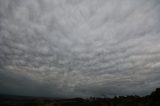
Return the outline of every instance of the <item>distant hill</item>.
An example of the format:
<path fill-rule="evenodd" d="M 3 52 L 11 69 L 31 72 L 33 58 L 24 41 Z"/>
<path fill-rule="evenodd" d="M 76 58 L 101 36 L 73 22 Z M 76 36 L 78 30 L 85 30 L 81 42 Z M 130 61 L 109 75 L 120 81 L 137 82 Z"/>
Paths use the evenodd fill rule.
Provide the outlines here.
<path fill-rule="evenodd" d="M 156 90 L 149 95 L 143 97 L 135 96 L 120 96 L 112 98 L 99 98 L 93 97 L 86 99 L 79 98 L 63 99 L 58 99 L 47 97 L 40 97 L 26 96 L 22 96 L 8 95 L 0 94 L 0 106 L 160 106 L 160 88 L 157 88 Z"/>
<path fill-rule="evenodd" d="M 38 98 L 38 99 L 49 100 L 62 100 L 59 98 L 50 97 L 46 97 L 32 96 L 24 96 L 16 95 L 12 95 L 0 94 L 0 101 L 8 100 L 13 101 L 22 101 L 26 100 L 24 101 L 29 100 L 34 100 Z"/>

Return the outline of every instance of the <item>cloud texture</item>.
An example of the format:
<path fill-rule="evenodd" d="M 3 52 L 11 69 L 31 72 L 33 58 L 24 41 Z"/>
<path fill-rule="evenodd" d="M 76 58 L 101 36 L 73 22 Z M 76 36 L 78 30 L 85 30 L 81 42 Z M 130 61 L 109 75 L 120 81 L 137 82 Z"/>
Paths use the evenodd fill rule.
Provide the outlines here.
<path fill-rule="evenodd" d="M 160 4 L 159 0 L 0 0 L 0 92 L 3 93 L 44 96 L 67 97 L 74 97 L 79 96 L 83 97 L 94 96 L 104 96 L 127 95 L 132 94 L 145 95 L 155 88 L 160 86 L 160 13 Z"/>

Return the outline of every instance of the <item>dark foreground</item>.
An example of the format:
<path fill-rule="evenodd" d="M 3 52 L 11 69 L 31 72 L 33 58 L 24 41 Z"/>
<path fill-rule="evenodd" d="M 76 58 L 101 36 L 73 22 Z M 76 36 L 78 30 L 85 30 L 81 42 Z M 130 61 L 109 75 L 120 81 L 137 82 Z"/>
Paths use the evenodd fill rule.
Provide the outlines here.
<path fill-rule="evenodd" d="M 51 98 L 32 97 L 17 96 L 1 95 L 0 96 L 0 106 L 160 106 L 160 88 L 157 88 L 156 91 L 152 92 L 150 95 L 142 97 L 136 96 L 128 96 L 126 97 L 122 96 L 111 98 L 98 98 L 92 97 L 88 99 L 75 98 L 73 99 L 58 99 L 58 100 Z"/>

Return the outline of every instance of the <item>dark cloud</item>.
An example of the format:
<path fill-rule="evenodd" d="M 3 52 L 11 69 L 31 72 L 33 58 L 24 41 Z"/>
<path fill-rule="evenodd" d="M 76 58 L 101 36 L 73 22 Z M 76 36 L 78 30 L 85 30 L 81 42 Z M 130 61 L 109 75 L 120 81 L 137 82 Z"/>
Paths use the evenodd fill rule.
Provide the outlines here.
<path fill-rule="evenodd" d="M 69 97 L 80 96 L 84 97 L 91 96 L 109 96 L 134 94 L 145 95 L 160 85 L 160 42 L 160 23 L 160 17 L 159 13 L 160 9 L 160 3 L 156 0 L 106 0 L 35 0 L 28 0 L 24 1 L 20 0 L 0 0 L 0 82 L 0 92 L 15 94 L 63 97 Z"/>

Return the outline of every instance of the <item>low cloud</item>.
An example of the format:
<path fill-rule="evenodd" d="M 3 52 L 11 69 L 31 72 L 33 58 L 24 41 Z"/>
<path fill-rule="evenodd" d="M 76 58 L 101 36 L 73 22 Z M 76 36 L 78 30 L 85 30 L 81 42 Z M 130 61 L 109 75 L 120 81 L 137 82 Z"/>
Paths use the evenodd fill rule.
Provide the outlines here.
<path fill-rule="evenodd" d="M 103 96 L 128 95 L 130 94 L 145 95 L 160 85 L 160 36 L 160 17 L 159 13 L 160 9 L 160 2 L 156 0 L 106 0 L 28 0 L 24 1 L 20 0 L 0 0 L 0 92 L 3 93 L 29 95 L 45 96 L 64 97 L 75 97 L 79 96 L 83 97 L 94 96 Z"/>

